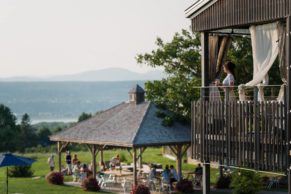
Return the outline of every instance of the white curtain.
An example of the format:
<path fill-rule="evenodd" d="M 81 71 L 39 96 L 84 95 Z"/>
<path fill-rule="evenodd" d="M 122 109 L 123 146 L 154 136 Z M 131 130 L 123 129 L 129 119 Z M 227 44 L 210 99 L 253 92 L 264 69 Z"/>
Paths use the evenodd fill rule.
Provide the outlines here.
<path fill-rule="evenodd" d="M 279 51 L 278 42 L 278 32 L 277 23 L 273 23 L 264 25 L 256 26 L 251 26 L 250 28 L 252 45 L 253 61 L 254 65 L 253 74 L 253 80 L 244 85 L 249 86 L 255 86 L 264 81 L 265 78 L 272 65 L 276 59 L 277 56 Z"/>

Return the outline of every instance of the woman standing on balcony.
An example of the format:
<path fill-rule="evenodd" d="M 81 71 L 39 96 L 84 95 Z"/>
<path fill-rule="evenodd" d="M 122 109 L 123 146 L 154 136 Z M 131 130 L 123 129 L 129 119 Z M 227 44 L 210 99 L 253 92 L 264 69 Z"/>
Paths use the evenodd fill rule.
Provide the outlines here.
<path fill-rule="evenodd" d="M 216 80 L 215 84 L 217 85 L 221 85 L 225 87 L 224 92 L 225 90 L 225 98 L 227 95 L 227 91 L 228 93 L 230 102 L 231 101 L 236 99 L 233 86 L 234 86 L 235 80 L 235 64 L 229 61 L 227 61 L 223 66 L 223 70 L 227 75 L 221 84 L 219 80 Z"/>

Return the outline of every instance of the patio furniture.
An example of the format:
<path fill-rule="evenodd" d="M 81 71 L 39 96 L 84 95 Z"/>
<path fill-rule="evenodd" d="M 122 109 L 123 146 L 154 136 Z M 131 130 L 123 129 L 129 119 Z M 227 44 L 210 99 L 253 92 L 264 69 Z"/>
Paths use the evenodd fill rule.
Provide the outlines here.
<path fill-rule="evenodd" d="M 115 177 L 110 174 L 103 174 L 105 175 L 100 175 L 102 180 L 101 181 L 101 188 L 107 188 L 111 185 L 115 184 L 116 182 L 116 181 Z"/>
<path fill-rule="evenodd" d="M 123 188 L 124 194 L 129 192 L 130 191 L 131 191 L 133 183 L 132 185 L 132 181 L 131 181 L 127 179 L 123 178 L 123 180 L 121 184 L 122 188 Z"/>
<path fill-rule="evenodd" d="M 271 177 L 268 185 L 267 188 L 269 190 L 273 187 L 279 188 L 279 178 L 277 177 L 272 177 L 272 179 Z"/>
<path fill-rule="evenodd" d="M 171 187 L 170 180 L 166 179 L 163 179 L 162 177 L 161 186 L 162 191 L 167 192 L 171 192 Z"/>

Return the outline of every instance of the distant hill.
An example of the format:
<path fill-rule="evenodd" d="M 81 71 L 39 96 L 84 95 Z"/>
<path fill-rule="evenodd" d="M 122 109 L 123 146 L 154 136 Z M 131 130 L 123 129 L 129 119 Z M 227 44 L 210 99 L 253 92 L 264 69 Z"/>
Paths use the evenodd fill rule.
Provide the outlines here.
<path fill-rule="evenodd" d="M 0 81 L 121 81 L 142 80 L 160 80 L 166 76 L 164 72 L 160 70 L 151 71 L 146 73 L 139 73 L 131 71 L 126 69 L 120 68 L 110 68 L 106 69 L 92 71 L 88 71 L 76 74 L 68 75 L 64 75 L 48 77 L 49 78 L 33 77 L 16 77 L 4 78 L 0 78 Z"/>

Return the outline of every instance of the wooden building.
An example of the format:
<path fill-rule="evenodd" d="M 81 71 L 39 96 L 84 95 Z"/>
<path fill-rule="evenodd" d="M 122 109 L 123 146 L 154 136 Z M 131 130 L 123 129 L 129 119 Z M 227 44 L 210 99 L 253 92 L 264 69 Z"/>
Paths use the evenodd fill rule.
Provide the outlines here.
<path fill-rule="evenodd" d="M 210 193 L 210 175 L 209 165 L 211 161 L 219 162 L 221 166 L 231 166 L 241 168 L 253 169 L 258 171 L 281 172 L 288 175 L 289 188 L 287 193 L 291 194 L 290 159 L 291 95 L 291 53 L 291 0 L 197 0 L 194 4 L 185 11 L 187 18 L 191 19 L 192 27 L 193 32 L 200 32 L 201 36 L 202 60 L 201 64 L 202 68 L 202 87 L 201 100 L 193 102 L 192 111 L 192 155 L 193 159 L 198 159 L 204 163 L 203 186 L 203 194 Z M 250 26 L 259 26 L 274 23 L 276 22 L 283 26 L 284 31 L 278 40 L 282 42 L 283 46 L 279 53 L 282 58 L 282 70 L 286 72 L 285 82 L 282 87 L 285 87 L 285 94 L 283 100 L 279 101 L 263 101 L 259 102 L 257 96 L 258 92 L 258 88 L 254 87 L 253 98 L 246 101 L 229 101 L 226 93 L 225 100 L 214 102 L 208 99 L 208 95 L 211 88 L 209 86 L 213 78 L 212 72 L 216 73 L 219 68 L 215 67 L 218 63 L 212 63 L 210 55 L 211 51 L 211 38 L 214 36 L 250 35 Z"/>

